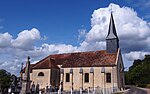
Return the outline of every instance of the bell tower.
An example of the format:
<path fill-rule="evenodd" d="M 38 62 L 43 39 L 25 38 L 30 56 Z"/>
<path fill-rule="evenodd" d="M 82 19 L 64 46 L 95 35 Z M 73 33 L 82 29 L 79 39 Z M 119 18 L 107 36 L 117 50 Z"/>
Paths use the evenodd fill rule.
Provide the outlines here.
<path fill-rule="evenodd" d="M 119 45 L 119 40 L 117 35 L 115 26 L 112 12 L 111 14 L 110 21 L 109 25 L 108 34 L 106 38 L 106 49 L 107 53 L 116 53 L 118 51 Z"/>

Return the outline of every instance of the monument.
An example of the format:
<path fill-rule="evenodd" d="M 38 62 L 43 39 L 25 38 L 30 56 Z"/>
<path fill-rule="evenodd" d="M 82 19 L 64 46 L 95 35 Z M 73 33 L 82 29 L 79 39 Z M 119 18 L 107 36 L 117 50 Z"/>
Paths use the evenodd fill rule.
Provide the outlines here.
<path fill-rule="evenodd" d="M 30 78 L 30 57 L 28 55 L 25 69 L 25 75 L 23 79 L 22 80 L 22 88 L 20 94 L 31 94 L 30 87 L 31 83 Z"/>

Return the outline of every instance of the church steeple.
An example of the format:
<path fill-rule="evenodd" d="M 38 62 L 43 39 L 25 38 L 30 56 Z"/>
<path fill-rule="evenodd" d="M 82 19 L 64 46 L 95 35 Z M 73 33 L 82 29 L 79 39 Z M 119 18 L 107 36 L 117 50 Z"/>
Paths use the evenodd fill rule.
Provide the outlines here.
<path fill-rule="evenodd" d="M 117 35 L 114 21 L 112 12 L 111 14 L 110 21 L 109 25 L 108 34 L 106 38 L 106 47 L 107 53 L 116 53 L 119 47 L 119 40 Z"/>
<path fill-rule="evenodd" d="M 113 17 L 113 14 L 111 13 L 110 21 L 109 26 L 108 34 L 106 38 L 107 39 L 117 38 L 118 40 L 118 37 L 116 31 L 115 25 Z"/>

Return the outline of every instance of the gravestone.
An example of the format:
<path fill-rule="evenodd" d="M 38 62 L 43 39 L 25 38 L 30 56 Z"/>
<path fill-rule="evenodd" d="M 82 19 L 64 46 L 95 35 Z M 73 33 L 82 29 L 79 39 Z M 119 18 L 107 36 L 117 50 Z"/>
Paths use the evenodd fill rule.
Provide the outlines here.
<path fill-rule="evenodd" d="M 35 86 L 34 81 L 31 87 L 31 90 L 32 94 L 35 94 Z"/>
<path fill-rule="evenodd" d="M 22 88 L 20 94 L 31 94 L 30 87 L 31 83 L 30 78 L 30 57 L 28 56 L 25 69 L 25 75 L 23 79 L 22 80 Z"/>
<path fill-rule="evenodd" d="M 39 94 L 39 84 L 37 82 L 36 89 L 36 94 Z"/>
<path fill-rule="evenodd" d="M 11 78 L 11 82 L 9 90 L 10 93 L 16 93 L 17 89 L 17 77 L 14 75 L 12 75 Z"/>
<path fill-rule="evenodd" d="M 49 89 L 47 85 L 46 87 L 46 94 L 50 93 L 49 92 Z"/>

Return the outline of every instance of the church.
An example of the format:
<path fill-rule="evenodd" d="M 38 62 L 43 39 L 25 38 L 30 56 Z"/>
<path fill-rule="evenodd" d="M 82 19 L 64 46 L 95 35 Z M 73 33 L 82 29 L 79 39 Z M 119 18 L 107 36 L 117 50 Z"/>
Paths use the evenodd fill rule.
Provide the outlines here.
<path fill-rule="evenodd" d="M 30 79 L 35 85 L 39 83 L 40 89 L 46 88 L 46 86 L 58 87 L 64 90 L 65 91 L 73 89 L 74 90 L 84 89 L 83 90 L 90 88 L 97 88 L 95 87 L 110 89 L 113 91 L 111 92 L 118 91 L 124 89 L 125 82 L 124 81 L 124 66 L 122 58 L 121 51 L 119 47 L 119 39 L 117 35 L 113 14 L 111 13 L 109 26 L 108 30 L 108 34 L 106 37 L 106 50 L 102 50 L 85 52 L 66 53 L 64 54 L 56 54 L 50 55 L 46 57 L 38 62 L 30 65 Z M 21 73 L 22 75 L 22 79 L 24 79 L 25 74 L 23 70 Z"/>

